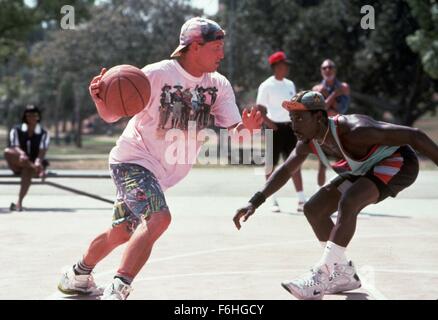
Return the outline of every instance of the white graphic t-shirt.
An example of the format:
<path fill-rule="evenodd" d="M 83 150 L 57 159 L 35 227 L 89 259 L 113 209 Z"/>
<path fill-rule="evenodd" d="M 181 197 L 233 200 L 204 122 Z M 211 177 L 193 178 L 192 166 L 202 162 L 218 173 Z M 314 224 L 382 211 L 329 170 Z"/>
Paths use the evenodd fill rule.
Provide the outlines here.
<path fill-rule="evenodd" d="M 275 122 L 290 122 L 289 112 L 282 107 L 282 102 L 286 100 L 290 100 L 296 93 L 296 89 L 294 83 L 290 80 L 285 78 L 282 80 L 277 80 L 273 75 L 267 79 L 259 86 L 256 103 L 262 105 L 266 107 L 268 112 L 267 115 L 268 118 Z"/>
<path fill-rule="evenodd" d="M 214 122 L 216 126 L 227 128 L 241 122 L 241 117 L 235 99 L 234 93 L 230 83 L 225 77 L 217 72 L 204 74 L 200 77 L 195 77 L 186 72 L 176 60 L 165 60 L 147 66 L 142 69 L 150 81 L 151 87 L 151 96 L 148 104 L 143 111 L 134 116 L 128 123 L 124 131 L 111 151 L 109 157 L 109 164 L 126 163 L 133 163 L 144 167 L 152 172 L 156 177 L 164 190 L 174 185 L 187 175 L 195 161 L 203 141 L 198 141 L 196 133 L 205 128 Z M 184 157 L 185 161 L 176 161 L 175 153 L 178 153 L 178 158 Z"/>

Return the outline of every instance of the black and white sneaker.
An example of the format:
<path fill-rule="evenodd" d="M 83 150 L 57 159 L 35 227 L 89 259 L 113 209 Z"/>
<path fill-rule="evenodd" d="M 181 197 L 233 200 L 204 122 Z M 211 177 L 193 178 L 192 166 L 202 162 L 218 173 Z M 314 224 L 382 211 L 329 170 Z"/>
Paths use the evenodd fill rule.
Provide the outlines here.
<path fill-rule="evenodd" d="M 355 265 L 351 261 L 347 264 L 335 264 L 334 270 L 332 274 L 330 275 L 329 279 L 329 283 L 325 293 L 330 294 L 334 294 L 342 292 L 349 291 L 357 289 L 361 287 L 361 282 L 356 272 Z"/>
<path fill-rule="evenodd" d="M 309 273 L 300 278 L 294 280 L 281 283 L 284 288 L 298 299 L 307 300 L 321 300 L 323 297 L 329 282 L 329 278 L 328 274 L 319 269 L 315 270 L 313 268 Z"/>
<path fill-rule="evenodd" d="M 131 286 L 125 283 L 120 279 L 118 278 L 114 278 L 112 283 L 105 289 L 103 294 L 101 298 L 101 300 L 126 300 L 127 298 L 130 294 L 132 290 Z"/>

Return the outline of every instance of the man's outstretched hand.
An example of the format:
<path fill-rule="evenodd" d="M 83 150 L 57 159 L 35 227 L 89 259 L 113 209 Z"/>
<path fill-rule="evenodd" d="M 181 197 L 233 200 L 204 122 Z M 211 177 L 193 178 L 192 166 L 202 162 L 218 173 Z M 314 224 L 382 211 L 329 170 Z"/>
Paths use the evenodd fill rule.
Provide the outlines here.
<path fill-rule="evenodd" d="M 241 226 L 240 221 L 243 217 L 243 222 L 246 222 L 251 215 L 254 214 L 255 210 L 255 207 L 251 204 L 246 205 L 248 206 L 238 209 L 233 219 L 235 225 L 238 230 L 240 230 Z"/>
<path fill-rule="evenodd" d="M 255 129 L 260 129 L 262 125 L 263 121 L 263 118 L 261 112 L 256 109 L 257 108 L 252 107 L 250 112 L 249 110 L 245 108 L 242 115 L 242 122 L 245 128 L 251 131 Z"/>

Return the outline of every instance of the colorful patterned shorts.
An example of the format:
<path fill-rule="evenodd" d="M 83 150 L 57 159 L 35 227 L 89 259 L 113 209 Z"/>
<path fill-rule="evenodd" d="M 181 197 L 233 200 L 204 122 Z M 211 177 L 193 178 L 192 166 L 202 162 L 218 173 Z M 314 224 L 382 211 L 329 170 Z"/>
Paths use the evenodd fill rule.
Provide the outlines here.
<path fill-rule="evenodd" d="M 396 197 L 398 193 L 414 183 L 419 173 L 419 165 L 417 156 L 414 150 L 410 146 L 406 145 L 400 147 L 394 154 L 384 159 L 378 163 L 363 176 L 374 182 L 378 189 L 380 194 L 378 201 L 379 202 L 390 196 L 392 197 Z M 331 184 L 338 188 L 346 179 L 353 183 L 362 176 L 356 176 L 348 175 L 343 177 L 339 176 L 332 180 Z"/>
<path fill-rule="evenodd" d="M 146 219 L 150 214 L 168 209 L 163 192 L 156 177 L 148 170 L 143 167 L 136 164 L 123 163 L 119 164 L 110 164 L 111 176 L 117 188 L 117 199 L 114 204 L 113 213 L 113 227 L 127 221 L 130 231 L 133 232 L 142 219 Z"/>

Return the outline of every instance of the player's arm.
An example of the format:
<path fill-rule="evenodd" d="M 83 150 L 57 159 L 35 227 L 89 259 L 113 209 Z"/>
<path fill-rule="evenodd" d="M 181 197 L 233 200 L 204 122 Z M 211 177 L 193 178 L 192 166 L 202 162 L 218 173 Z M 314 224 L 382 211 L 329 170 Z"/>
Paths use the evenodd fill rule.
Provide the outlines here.
<path fill-rule="evenodd" d="M 244 223 L 266 199 L 277 191 L 283 186 L 285 185 L 295 171 L 298 170 L 307 157 L 310 152 L 311 154 L 311 149 L 309 145 L 299 141 L 294 149 L 287 159 L 270 177 L 262 190 L 258 192 L 251 198 L 246 206 L 240 209 L 238 209 L 233 219 L 235 225 L 238 230 L 241 228 L 240 220 L 243 218 Z"/>
<path fill-rule="evenodd" d="M 405 126 L 395 125 L 387 123 L 383 123 L 373 127 L 365 127 L 352 130 L 347 139 L 354 141 L 363 141 L 369 143 L 383 145 L 396 146 L 409 145 L 417 151 L 431 159 L 438 167 L 438 145 L 427 136 L 422 130 Z"/>
<path fill-rule="evenodd" d="M 273 194 L 286 184 L 291 177 L 301 166 L 307 157 L 310 152 L 311 154 L 311 149 L 308 144 L 303 143 L 302 141 L 298 141 L 296 146 L 291 153 L 287 159 L 270 177 L 261 191 L 266 198 L 270 197 Z"/>

